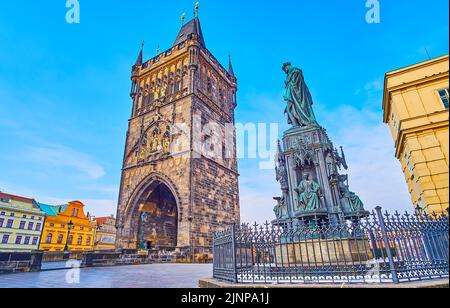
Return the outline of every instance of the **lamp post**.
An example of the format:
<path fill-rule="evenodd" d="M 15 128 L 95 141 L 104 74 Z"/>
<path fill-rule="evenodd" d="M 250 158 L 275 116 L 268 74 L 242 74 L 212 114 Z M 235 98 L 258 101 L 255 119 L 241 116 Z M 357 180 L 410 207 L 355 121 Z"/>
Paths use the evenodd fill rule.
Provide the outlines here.
<path fill-rule="evenodd" d="M 66 253 L 69 249 L 68 245 L 68 241 L 70 236 L 70 232 L 74 227 L 74 225 L 72 221 L 71 220 L 68 224 L 68 230 L 66 242 L 64 249 L 64 250 Z"/>
<path fill-rule="evenodd" d="M 189 251 L 191 262 L 194 263 L 195 259 L 193 248 L 192 241 L 192 225 L 193 217 L 191 216 L 188 217 L 189 225 Z"/>

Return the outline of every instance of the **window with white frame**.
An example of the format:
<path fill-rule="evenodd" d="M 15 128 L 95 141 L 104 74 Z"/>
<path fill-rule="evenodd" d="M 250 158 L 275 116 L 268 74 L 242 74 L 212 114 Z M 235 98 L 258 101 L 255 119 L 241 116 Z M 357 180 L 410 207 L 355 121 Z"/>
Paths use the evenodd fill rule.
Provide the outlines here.
<path fill-rule="evenodd" d="M 7 235 L 3 235 L 2 240 L 2 242 L 0 243 L 4 244 L 8 244 L 9 240 L 9 237 L 11 236 Z"/>
<path fill-rule="evenodd" d="M 441 101 L 443 104 L 445 108 L 445 109 L 449 109 L 449 89 L 447 88 L 448 89 L 443 89 L 438 91 L 438 93 L 440 97 Z"/>

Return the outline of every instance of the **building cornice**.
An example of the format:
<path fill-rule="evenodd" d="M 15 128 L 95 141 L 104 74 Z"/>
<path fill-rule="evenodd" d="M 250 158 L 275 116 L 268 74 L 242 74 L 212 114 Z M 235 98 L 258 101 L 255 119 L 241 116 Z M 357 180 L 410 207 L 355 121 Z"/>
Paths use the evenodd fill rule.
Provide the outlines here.
<path fill-rule="evenodd" d="M 389 72 L 385 75 L 389 77 L 417 70 L 417 69 L 435 65 L 435 64 L 445 62 L 449 60 L 449 54 L 441 56 L 425 61 L 421 62 L 401 68 Z"/>
<path fill-rule="evenodd" d="M 424 131 L 437 129 L 444 128 L 448 128 L 449 124 L 449 117 L 448 119 L 435 122 L 430 122 L 429 124 L 413 127 L 406 129 L 401 129 L 398 136 L 395 146 L 396 150 L 395 156 L 400 159 L 400 156 L 403 151 L 405 140 L 409 135 L 422 132 Z M 444 111 L 433 114 L 433 115 L 437 115 L 450 112 L 448 110 L 444 110 Z M 416 120 L 422 118 L 428 118 L 426 115 L 421 117 L 417 117 L 412 119 L 407 120 Z M 401 127 L 404 121 L 400 122 L 400 127 Z"/>
<path fill-rule="evenodd" d="M 35 211 L 31 210 L 26 210 L 28 209 L 14 207 L 5 205 L 0 203 L 0 209 L 4 209 L 10 211 L 19 212 L 36 215 L 39 216 L 45 217 L 46 215 L 45 213 L 41 211 L 36 209 Z M 10 217 L 13 218 L 17 218 L 15 217 Z"/>
<path fill-rule="evenodd" d="M 439 72 L 431 76 L 425 76 L 421 78 L 405 83 L 388 87 L 388 82 L 391 78 L 419 70 L 427 67 L 434 66 L 439 64 L 444 63 L 449 61 L 449 55 L 445 55 L 440 57 L 439 57 L 402 68 L 389 72 L 385 74 L 384 85 L 384 90 L 382 106 L 383 112 L 383 119 L 384 123 L 388 123 L 389 121 L 390 110 L 391 106 L 390 102 L 392 95 L 392 93 L 401 90 L 412 87 L 416 87 L 426 83 L 435 81 L 439 79 L 449 79 L 449 70 Z"/>

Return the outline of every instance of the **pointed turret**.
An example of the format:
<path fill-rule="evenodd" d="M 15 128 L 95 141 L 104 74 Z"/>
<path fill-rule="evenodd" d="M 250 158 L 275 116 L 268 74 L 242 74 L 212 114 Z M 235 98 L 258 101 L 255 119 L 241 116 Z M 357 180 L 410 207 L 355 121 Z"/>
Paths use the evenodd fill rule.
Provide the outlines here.
<path fill-rule="evenodd" d="M 280 154 L 283 152 L 281 144 L 281 142 L 278 138 L 277 145 L 277 153 Z"/>
<path fill-rule="evenodd" d="M 175 41 L 174 46 L 176 46 L 181 43 L 182 43 L 188 39 L 193 35 L 195 35 L 196 36 L 198 41 L 203 48 L 206 48 L 206 46 L 203 35 L 199 19 L 200 18 L 196 17 L 184 25 L 183 25 Z"/>
<path fill-rule="evenodd" d="M 235 76 L 232 64 L 231 57 L 231 53 L 229 53 L 229 64 L 228 71 L 229 75 L 235 78 L 237 77 Z"/>
<path fill-rule="evenodd" d="M 135 64 L 135 66 L 141 66 L 143 63 L 143 54 L 144 42 L 142 42 L 141 48 Z"/>

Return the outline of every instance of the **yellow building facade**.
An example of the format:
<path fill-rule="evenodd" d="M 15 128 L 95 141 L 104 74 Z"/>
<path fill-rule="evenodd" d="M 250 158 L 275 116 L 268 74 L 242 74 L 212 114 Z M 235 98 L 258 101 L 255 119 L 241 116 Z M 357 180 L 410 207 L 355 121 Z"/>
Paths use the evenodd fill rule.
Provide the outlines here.
<path fill-rule="evenodd" d="M 44 228 L 41 239 L 40 250 L 49 251 L 64 251 L 67 243 L 68 251 L 92 251 L 94 244 L 96 228 L 96 224 L 84 213 L 84 204 L 78 201 L 70 202 L 67 205 L 53 206 L 52 205 L 38 204 L 47 215 Z"/>
<path fill-rule="evenodd" d="M 430 214 L 434 212 L 439 214 L 447 211 L 449 207 L 449 56 L 447 55 L 390 72 L 386 74 L 383 103 L 384 121 L 390 128 L 395 142 L 396 156 L 401 163 L 415 209 L 419 211 L 425 211 Z"/>
<path fill-rule="evenodd" d="M 40 208 L 34 199 L 27 198 L 8 194 L 0 192 L 0 252 L 18 252 L 38 250 L 45 219 L 45 213 Z"/>

